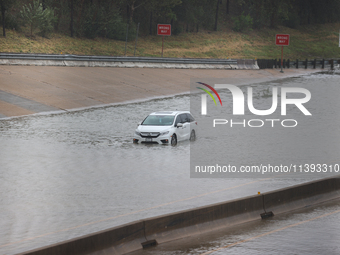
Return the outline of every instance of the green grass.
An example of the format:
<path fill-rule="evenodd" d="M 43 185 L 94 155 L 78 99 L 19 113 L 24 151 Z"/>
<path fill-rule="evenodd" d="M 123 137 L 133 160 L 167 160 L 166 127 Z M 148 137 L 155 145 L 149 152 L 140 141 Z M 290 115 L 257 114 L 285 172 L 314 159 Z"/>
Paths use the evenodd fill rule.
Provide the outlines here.
<path fill-rule="evenodd" d="M 289 47 L 284 47 L 284 58 L 296 59 L 315 58 L 340 58 L 339 37 L 339 23 L 335 24 L 317 25 L 304 26 L 297 29 L 292 29 L 284 27 L 280 27 L 276 29 L 268 29 L 256 30 L 246 33 L 239 33 L 226 29 L 223 31 L 213 32 L 185 33 L 175 36 L 165 37 L 164 42 L 164 57 L 216 58 L 246 58 L 250 59 L 259 58 L 281 58 L 281 48 L 275 45 L 275 33 L 281 33 L 290 34 L 291 38 Z M 20 33 L 8 29 L 6 38 L 0 36 L 0 52 L 66 54 L 120 56 L 124 56 L 125 42 L 100 38 L 91 39 L 81 38 L 72 38 L 66 35 L 57 33 L 51 34 L 49 38 L 43 38 L 37 35 L 33 38 L 27 37 L 25 32 Z M 152 56 L 157 57 L 161 56 L 162 36 L 143 36 L 138 38 L 136 56 Z M 134 52 L 135 41 L 130 41 L 127 45 L 127 55 L 132 56 Z"/>

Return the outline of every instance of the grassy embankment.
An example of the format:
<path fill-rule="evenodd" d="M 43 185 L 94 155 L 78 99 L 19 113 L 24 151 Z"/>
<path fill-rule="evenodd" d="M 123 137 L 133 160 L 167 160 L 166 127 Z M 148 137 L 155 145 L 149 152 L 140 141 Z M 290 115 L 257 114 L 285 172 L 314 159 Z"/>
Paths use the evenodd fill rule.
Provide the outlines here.
<path fill-rule="evenodd" d="M 296 59 L 331 58 L 340 58 L 339 37 L 339 33 L 340 23 L 335 24 L 317 25 L 304 26 L 297 29 L 292 29 L 284 27 L 280 27 L 276 29 L 268 29 L 256 30 L 246 33 L 239 33 L 229 30 L 214 32 L 185 33 L 175 36 L 165 37 L 164 52 L 164 57 L 214 58 L 245 58 L 249 59 L 260 58 L 280 58 L 281 51 L 280 47 L 275 45 L 275 33 L 286 33 L 291 35 L 290 46 L 284 48 L 284 58 Z M 27 37 L 25 32 L 19 32 L 7 30 L 7 38 L 0 36 L 0 52 L 33 53 L 69 54 L 88 55 L 100 55 L 123 56 L 124 52 L 125 42 L 100 38 L 93 39 L 77 38 L 72 38 L 66 35 L 55 33 L 50 35 L 49 39 L 38 36 L 31 38 Z M 140 36 L 138 40 L 136 56 L 150 56 L 159 57 L 161 53 L 162 36 Z M 129 41 L 127 48 L 127 56 L 133 56 L 135 41 Z"/>

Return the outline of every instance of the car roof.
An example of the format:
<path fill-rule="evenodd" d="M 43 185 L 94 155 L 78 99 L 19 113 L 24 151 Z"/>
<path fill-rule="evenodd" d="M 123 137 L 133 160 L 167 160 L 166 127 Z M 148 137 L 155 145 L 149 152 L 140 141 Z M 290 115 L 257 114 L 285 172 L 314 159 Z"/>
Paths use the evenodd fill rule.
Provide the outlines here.
<path fill-rule="evenodd" d="M 188 111 L 160 111 L 158 112 L 154 112 L 149 115 L 169 115 L 174 116 L 181 113 L 191 113 Z"/>

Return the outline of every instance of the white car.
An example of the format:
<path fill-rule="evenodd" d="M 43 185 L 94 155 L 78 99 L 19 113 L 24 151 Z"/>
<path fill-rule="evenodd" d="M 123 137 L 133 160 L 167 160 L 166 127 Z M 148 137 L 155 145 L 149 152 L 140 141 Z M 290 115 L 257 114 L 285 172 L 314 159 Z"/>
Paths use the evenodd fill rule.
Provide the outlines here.
<path fill-rule="evenodd" d="M 155 112 L 146 117 L 142 123 L 140 123 L 135 131 L 133 142 L 136 143 L 144 143 L 167 144 L 176 145 L 178 141 L 189 140 L 196 140 L 196 127 L 197 123 L 189 111 L 164 111 L 162 112 Z"/>

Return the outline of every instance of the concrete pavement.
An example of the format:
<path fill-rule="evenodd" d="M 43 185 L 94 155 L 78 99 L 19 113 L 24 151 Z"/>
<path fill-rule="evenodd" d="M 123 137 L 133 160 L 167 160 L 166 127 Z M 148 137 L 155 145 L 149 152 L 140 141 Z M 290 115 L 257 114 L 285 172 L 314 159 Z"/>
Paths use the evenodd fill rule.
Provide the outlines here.
<path fill-rule="evenodd" d="M 12 66 L 1 65 L 0 70 L 0 118 L 26 115 L 43 112 L 66 111 L 81 108 L 85 108 L 137 100 L 142 100 L 154 97 L 159 97 L 185 93 L 190 90 L 190 78 L 250 78 L 260 82 L 311 73 L 316 70 L 288 69 L 282 74 L 278 69 L 256 70 L 223 70 L 201 69 L 174 69 L 93 67 L 68 67 L 46 66 Z"/>

